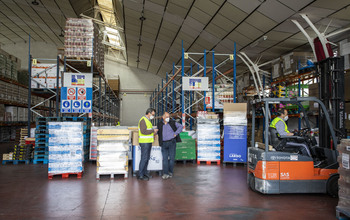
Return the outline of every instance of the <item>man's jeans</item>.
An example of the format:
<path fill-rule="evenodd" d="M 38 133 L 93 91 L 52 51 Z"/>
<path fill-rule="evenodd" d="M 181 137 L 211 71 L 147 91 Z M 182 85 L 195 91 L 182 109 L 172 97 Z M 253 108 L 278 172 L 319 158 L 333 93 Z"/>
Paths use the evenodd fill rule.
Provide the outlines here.
<path fill-rule="evenodd" d="M 287 148 L 288 146 L 297 147 L 298 147 L 302 155 L 308 156 L 312 158 L 312 156 L 309 149 L 307 145 L 303 143 L 287 142 L 286 144 Z"/>
<path fill-rule="evenodd" d="M 148 163 L 150 158 L 151 149 L 152 147 L 152 143 L 140 143 L 141 151 L 141 158 L 139 166 L 139 177 L 143 177 L 147 172 Z"/>
<path fill-rule="evenodd" d="M 175 138 L 173 139 L 165 142 L 163 141 L 162 149 L 163 165 L 163 174 L 165 174 L 169 175 L 169 171 L 171 173 L 173 173 L 174 166 L 175 162 L 176 146 L 176 140 Z"/>

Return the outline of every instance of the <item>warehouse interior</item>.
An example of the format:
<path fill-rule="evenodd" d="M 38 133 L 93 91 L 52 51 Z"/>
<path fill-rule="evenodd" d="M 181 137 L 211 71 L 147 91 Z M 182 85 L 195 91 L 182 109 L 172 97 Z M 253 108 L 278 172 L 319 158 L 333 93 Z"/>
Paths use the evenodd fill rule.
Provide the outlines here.
<path fill-rule="evenodd" d="M 9 219 L 262 219 L 350 219 L 350 88 L 350 2 L 346 0 L 327 1 L 323 0 L 121 0 L 0 0 L 0 151 L 1 155 L 0 176 L 0 219 Z M 170 121 L 182 129 L 169 140 L 165 140 L 166 117 L 167 112 L 170 116 Z M 150 156 L 146 156 L 146 174 L 142 175 L 145 143 L 149 144 Z M 168 141 L 174 142 L 174 155 L 164 156 Z M 153 134 L 143 133 L 142 120 Z M 163 171 L 175 160 L 174 171 Z"/>

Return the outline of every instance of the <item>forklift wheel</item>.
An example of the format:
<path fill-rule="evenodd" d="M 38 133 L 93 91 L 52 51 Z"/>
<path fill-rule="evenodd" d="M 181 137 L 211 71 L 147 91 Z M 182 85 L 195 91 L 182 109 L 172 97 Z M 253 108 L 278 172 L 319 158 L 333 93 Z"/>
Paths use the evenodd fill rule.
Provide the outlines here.
<path fill-rule="evenodd" d="M 253 174 L 251 172 L 249 175 L 249 186 L 252 191 L 257 192 L 257 190 L 255 188 L 255 178 Z"/>
<path fill-rule="evenodd" d="M 332 176 L 328 179 L 326 187 L 327 191 L 328 194 L 333 197 L 338 197 L 338 183 L 339 175 L 334 175 Z"/>

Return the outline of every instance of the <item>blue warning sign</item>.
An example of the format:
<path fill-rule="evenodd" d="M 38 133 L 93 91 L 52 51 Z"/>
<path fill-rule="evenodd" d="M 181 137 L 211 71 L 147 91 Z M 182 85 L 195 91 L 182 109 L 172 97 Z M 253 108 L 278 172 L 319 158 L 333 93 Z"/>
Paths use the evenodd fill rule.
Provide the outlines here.
<path fill-rule="evenodd" d="M 73 100 L 72 103 L 72 113 L 81 113 L 81 107 L 82 109 L 81 100 Z"/>
<path fill-rule="evenodd" d="M 92 107 L 91 100 L 85 100 L 83 101 L 82 112 L 85 113 L 91 113 L 92 111 Z"/>
<path fill-rule="evenodd" d="M 64 113 L 71 113 L 72 109 L 71 108 L 71 100 L 62 100 L 61 112 Z"/>

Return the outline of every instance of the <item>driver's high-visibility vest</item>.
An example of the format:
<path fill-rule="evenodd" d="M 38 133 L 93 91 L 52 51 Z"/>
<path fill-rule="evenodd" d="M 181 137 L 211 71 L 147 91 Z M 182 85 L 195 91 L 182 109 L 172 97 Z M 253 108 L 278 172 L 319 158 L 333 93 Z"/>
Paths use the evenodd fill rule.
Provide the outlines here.
<path fill-rule="evenodd" d="M 288 128 L 284 120 L 279 117 L 277 117 L 271 122 L 270 127 L 271 127 L 275 129 L 276 129 L 276 124 L 280 121 L 282 121 L 284 123 L 285 127 L 285 131 L 286 133 L 290 133 L 288 130 Z"/>
<path fill-rule="evenodd" d="M 146 124 L 147 130 L 151 130 L 153 129 L 153 125 L 152 124 L 147 117 L 143 116 L 139 121 L 138 125 L 139 135 L 139 143 L 153 143 L 154 141 L 154 135 L 153 131 L 152 133 L 148 135 L 144 134 L 141 133 L 140 127 L 140 123 L 143 118 Z"/>

